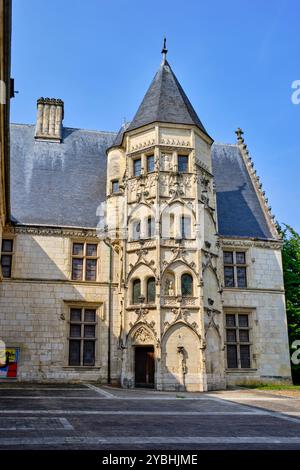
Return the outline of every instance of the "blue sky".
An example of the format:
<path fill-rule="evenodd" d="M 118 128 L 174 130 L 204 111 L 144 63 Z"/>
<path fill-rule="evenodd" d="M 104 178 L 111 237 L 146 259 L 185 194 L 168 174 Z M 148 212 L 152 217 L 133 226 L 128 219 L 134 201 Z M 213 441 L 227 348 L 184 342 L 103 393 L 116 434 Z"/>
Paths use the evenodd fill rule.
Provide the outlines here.
<path fill-rule="evenodd" d="M 163 34 L 167 34 L 168 60 L 210 135 L 218 142 L 235 142 L 234 130 L 239 126 L 244 130 L 246 142 L 276 218 L 300 231 L 300 106 L 292 103 L 292 82 L 300 79 L 300 38 L 299 29 L 300 3 L 296 0 L 216 0 L 212 2 L 200 0 L 84 0 L 13 0 L 12 73 L 18 93 L 12 103 L 12 122 L 34 123 L 36 118 L 36 99 L 41 96 L 61 98 L 65 103 L 65 126 L 116 131 L 125 118 L 130 121 L 137 109 L 160 63 Z"/>

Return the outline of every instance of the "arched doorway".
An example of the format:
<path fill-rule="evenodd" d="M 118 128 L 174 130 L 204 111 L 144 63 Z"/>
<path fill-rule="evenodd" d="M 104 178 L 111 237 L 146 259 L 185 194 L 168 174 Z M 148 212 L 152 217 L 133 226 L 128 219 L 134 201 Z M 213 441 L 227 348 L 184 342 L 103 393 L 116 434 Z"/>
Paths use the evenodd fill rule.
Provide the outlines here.
<path fill-rule="evenodd" d="M 135 387 L 141 387 L 154 388 L 155 374 L 154 346 L 135 346 Z"/>

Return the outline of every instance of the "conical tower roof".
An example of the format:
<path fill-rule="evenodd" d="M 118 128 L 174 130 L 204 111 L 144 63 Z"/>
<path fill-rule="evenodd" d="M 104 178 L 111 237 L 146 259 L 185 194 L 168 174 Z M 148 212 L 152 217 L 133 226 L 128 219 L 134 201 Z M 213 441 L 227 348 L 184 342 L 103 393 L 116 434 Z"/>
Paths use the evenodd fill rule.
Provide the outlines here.
<path fill-rule="evenodd" d="M 164 55 L 164 59 L 151 84 L 138 110 L 130 124 L 127 130 L 129 131 L 154 122 L 162 122 L 174 124 L 178 124 L 195 125 L 208 135 L 202 123 L 171 68 Z"/>

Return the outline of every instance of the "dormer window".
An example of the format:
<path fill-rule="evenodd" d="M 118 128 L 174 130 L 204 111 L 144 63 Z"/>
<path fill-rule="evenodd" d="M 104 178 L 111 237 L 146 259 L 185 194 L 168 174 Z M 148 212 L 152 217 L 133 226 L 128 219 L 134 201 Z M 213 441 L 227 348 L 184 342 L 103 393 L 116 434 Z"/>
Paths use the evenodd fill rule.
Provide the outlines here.
<path fill-rule="evenodd" d="M 188 167 L 189 159 L 188 155 L 178 155 L 178 172 L 181 173 L 187 172 L 189 171 Z"/>
<path fill-rule="evenodd" d="M 140 176 L 141 174 L 141 159 L 139 158 L 134 160 L 133 161 L 133 172 L 134 176 Z"/>

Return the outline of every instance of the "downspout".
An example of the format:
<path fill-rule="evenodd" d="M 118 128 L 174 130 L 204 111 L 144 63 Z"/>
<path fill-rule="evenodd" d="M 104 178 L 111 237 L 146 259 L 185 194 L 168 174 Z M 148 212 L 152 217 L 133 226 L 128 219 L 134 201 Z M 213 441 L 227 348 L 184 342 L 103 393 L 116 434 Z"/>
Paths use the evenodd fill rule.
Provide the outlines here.
<path fill-rule="evenodd" d="M 106 244 L 109 249 L 109 285 L 108 308 L 108 356 L 107 361 L 108 359 L 107 368 L 107 383 L 110 384 L 111 382 L 111 341 L 112 319 L 112 291 L 113 269 L 113 259 L 112 252 L 113 250 L 110 244 L 105 240 L 104 241 L 105 245 Z"/>

